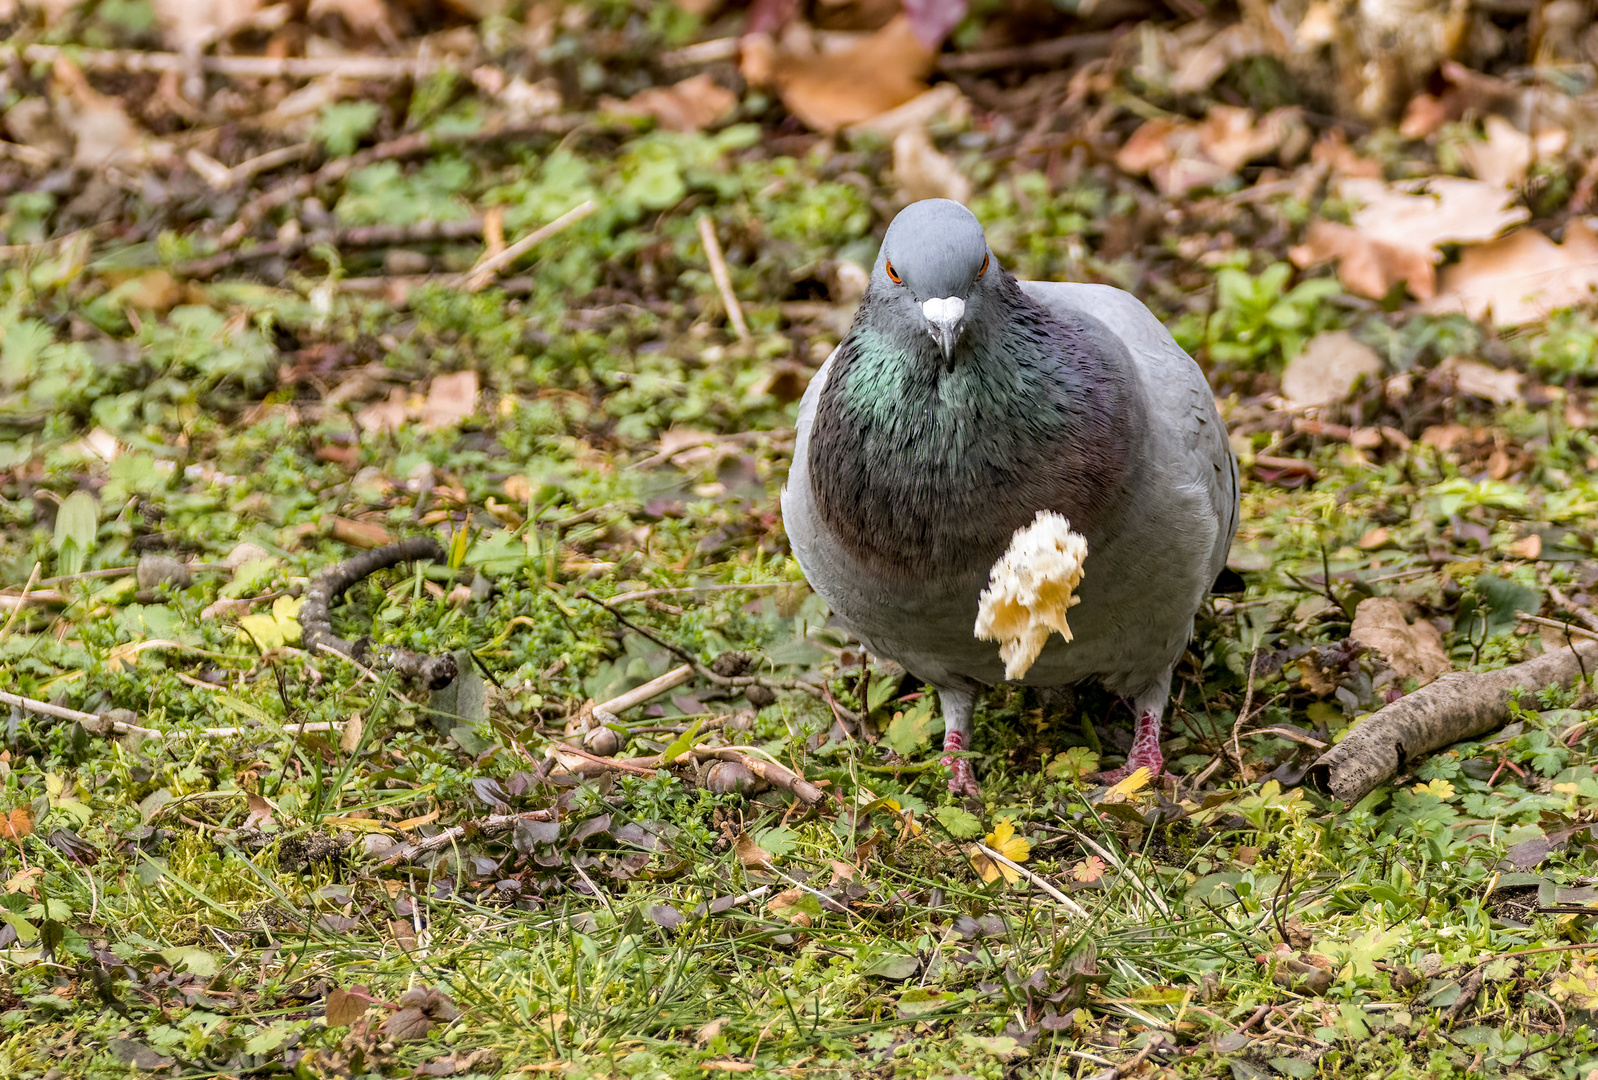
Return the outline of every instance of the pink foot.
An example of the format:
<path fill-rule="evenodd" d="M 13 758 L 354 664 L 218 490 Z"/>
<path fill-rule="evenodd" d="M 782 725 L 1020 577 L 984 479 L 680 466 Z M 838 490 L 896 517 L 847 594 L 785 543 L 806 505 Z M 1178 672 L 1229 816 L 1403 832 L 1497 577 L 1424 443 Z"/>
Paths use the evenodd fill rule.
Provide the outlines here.
<path fill-rule="evenodd" d="M 964 757 L 946 756 L 941 759 L 942 764 L 950 768 L 952 774 L 949 784 L 950 791 L 959 796 L 980 799 L 982 790 L 975 779 L 970 761 Z M 950 732 L 945 736 L 944 749 L 947 754 L 957 754 L 965 749 L 965 736 L 959 732 Z"/>
<path fill-rule="evenodd" d="M 1103 784 L 1114 784 L 1124 779 L 1139 768 L 1147 768 L 1155 781 L 1171 776 L 1164 771 L 1164 761 L 1160 746 L 1161 724 L 1159 715 L 1151 712 L 1145 712 L 1137 718 L 1134 742 L 1125 765 L 1119 768 L 1100 773 L 1097 778 Z"/>

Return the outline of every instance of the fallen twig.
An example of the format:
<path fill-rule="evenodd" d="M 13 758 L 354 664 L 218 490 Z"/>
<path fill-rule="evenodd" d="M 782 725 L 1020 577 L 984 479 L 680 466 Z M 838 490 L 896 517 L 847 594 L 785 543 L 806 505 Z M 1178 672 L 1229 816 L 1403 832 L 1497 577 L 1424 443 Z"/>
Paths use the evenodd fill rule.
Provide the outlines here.
<path fill-rule="evenodd" d="M 670 671 L 603 703 L 595 704 L 590 713 L 603 724 L 617 723 L 621 714 L 690 680 L 694 674 L 692 665 L 684 664 Z"/>
<path fill-rule="evenodd" d="M 373 646 L 366 636 L 353 643 L 338 637 L 332 630 L 329 609 L 331 602 L 353 585 L 371 574 L 402 562 L 423 560 L 444 561 L 447 556 L 442 546 L 430 537 L 414 537 L 371 550 L 334 565 L 316 578 L 307 592 L 300 616 L 305 649 L 314 655 L 318 651 L 335 652 L 368 666 L 385 668 L 432 689 L 439 689 L 452 683 L 458 672 L 453 654 L 435 657 L 392 646 Z"/>
<path fill-rule="evenodd" d="M 1150 1055 L 1162 1044 L 1162 1040 L 1153 1032 L 1148 1032 L 1146 1045 L 1138 1050 L 1133 1056 L 1122 1062 L 1093 1075 L 1089 1080 L 1119 1080 L 1137 1070 Z"/>
<path fill-rule="evenodd" d="M 1113 31 L 1073 35 L 1024 45 L 963 53 L 951 53 L 940 56 L 937 67 L 945 73 L 977 73 L 1006 68 L 1052 68 L 1066 60 L 1087 57 L 1107 52 L 1117 36 Z"/>
<path fill-rule="evenodd" d="M 37 714 L 80 723 L 90 732 L 96 734 L 114 733 L 120 735 L 133 734 L 141 737 L 174 740 L 193 738 L 223 738 L 269 730 L 265 727 L 225 727 L 205 728 L 194 731 L 164 731 L 145 727 L 117 718 L 116 714 L 133 715 L 126 710 L 114 710 L 105 714 L 84 712 L 0 691 L 0 704 L 9 705 Z M 304 733 L 341 731 L 345 725 L 342 721 L 279 724 L 276 730 L 284 734 L 292 735 Z"/>
<path fill-rule="evenodd" d="M 9 633 L 13 624 L 26 604 L 29 593 L 37 585 L 43 564 L 36 561 L 28 579 L 17 601 L 5 623 L 3 628 L 0 628 L 0 638 L 6 637 Z"/>
<path fill-rule="evenodd" d="M 1517 614 L 1517 618 L 1521 621 L 1557 630 L 1563 633 L 1568 637 L 1573 636 L 1589 640 L 1598 639 L 1598 631 L 1583 626 L 1522 612 Z"/>
<path fill-rule="evenodd" d="M 285 182 L 262 193 L 240 208 L 235 221 L 223 231 L 217 245 L 223 249 L 235 246 L 271 211 L 296 199 L 308 196 L 320 186 L 337 182 L 353 172 L 377 162 L 423 156 L 448 148 L 471 146 L 552 134 L 564 134 L 592 120 L 584 115 L 545 118 L 470 132 L 415 132 L 328 162 L 315 172 Z"/>
<path fill-rule="evenodd" d="M 1572 614 L 1585 626 L 1590 630 L 1598 631 L 1598 617 L 1568 598 L 1551 580 L 1547 580 L 1546 575 L 1542 575 L 1551 599 L 1559 606 Z"/>
<path fill-rule="evenodd" d="M 1455 1022 L 1469 1010 L 1474 1007 L 1476 997 L 1482 986 L 1484 979 L 1484 966 L 1478 966 L 1468 973 L 1461 983 L 1458 997 L 1442 1014 L 1442 1019 L 1450 1023 Z"/>
<path fill-rule="evenodd" d="M 332 57 L 292 57 L 185 55 L 180 53 L 100 49 L 69 49 L 48 45 L 32 44 L 21 46 L 0 46 L 0 61 L 51 64 L 62 59 L 88 70 L 139 72 L 188 72 L 197 66 L 202 72 L 230 77 L 259 78 L 316 78 L 333 75 L 351 79 L 372 79 L 425 78 L 441 70 L 460 66 L 446 58 L 409 58 L 353 55 Z"/>
<path fill-rule="evenodd" d="M 1410 762 L 1449 744 L 1490 731 L 1506 722 L 1509 699 L 1515 691 L 1535 692 L 1552 685 L 1568 685 L 1598 668 L 1598 641 L 1585 641 L 1567 648 L 1552 651 L 1529 661 L 1487 673 L 1452 672 L 1379 710 L 1357 725 L 1343 740 L 1313 763 L 1306 778 L 1319 791 L 1352 803 L 1405 769 Z"/>
<path fill-rule="evenodd" d="M 972 846 L 993 862 L 1016 873 L 1052 898 L 1070 913 L 1080 918 L 1089 918 L 1089 913 L 1046 880 L 1021 864 L 1010 859 L 994 849 L 980 842 L 974 842 Z"/>
<path fill-rule="evenodd" d="M 519 821 L 548 822 L 556 819 L 554 809 L 542 809 L 513 814 L 495 815 L 470 820 L 448 828 L 433 836 L 414 841 L 406 841 L 385 853 L 382 860 L 383 864 L 392 864 L 409 857 L 451 846 L 474 832 L 484 835 L 494 835 L 512 830 Z"/>
<path fill-rule="evenodd" d="M 593 213 L 597 208 L 595 201 L 588 199 L 494 255 L 489 255 L 460 278 L 460 286 L 471 292 L 479 291 L 491 282 L 496 272 L 539 244 Z"/>
<path fill-rule="evenodd" d="M 43 606 L 49 604 L 64 604 L 70 601 L 60 590 L 37 589 L 20 595 L 0 594 L 0 610 L 17 611 L 26 606 Z"/>
<path fill-rule="evenodd" d="M 757 676 L 722 676 L 701 663 L 685 650 L 648 629 L 633 622 L 614 608 L 611 604 L 582 589 L 575 594 L 578 598 L 594 603 L 608 611 L 619 622 L 692 665 L 697 675 L 717 685 L 732 688 L 744 688 L 756 685 L 775 691 L 802 691 L 825 702 L 828 696 L 824 688 L 800 681 L 772 680 Z M 834 711 L 839 713 L 851 723 L 859 723 L 861 719 L 859 715 L 841 706 L 835 706 Z"/>
<path fill-rule="evenodd" d="M 724 257 L 712 222 L 707 214 L 701 214 L 698 219 L 697 226 L 710 266 L 711 272 L 729 319 L 740 342 L 749 342 L 751 336 L 738 299 L 732 285 Z"/>
<path fill-rule="evenodd" d="M 228 249 L 211 256 L 178 263 L 172 269 L 177 276 L 195 280 L 203 280 L 240 263 L 277 257 L 293 257 L 324 243 L 339 248 L 404 246 L 413 244 L 474 238 L 483 232 L 483 220 L 481 216 L 459 221 L 428 221 L 405 226 L 377 225 L 308 233 L 292 240 L 270 241 L 245 249 Z"/>
<path fill-rule="evenodd" d="M 781 764 L 752 755 L 737 747 L 705 748 L 701 747 L 692 752 L 701 757 L 712 757 L 735 762 L 745 767 L 753 774 L 774 787 L 787 791 L 810 806 L 825 800 L 825 793 L 817 786 Z"/>
<path fill-rule="evenodd" d="M 609 598 L 609 603 L 618 603 L 638 601 L 662 596 L 735 591 L 758 591 L 786 587 L 794 587 L 799 583 L 789 582 L 737 584 L 717 584 L 694 586 L 655 588 L 616 594 Z"/>

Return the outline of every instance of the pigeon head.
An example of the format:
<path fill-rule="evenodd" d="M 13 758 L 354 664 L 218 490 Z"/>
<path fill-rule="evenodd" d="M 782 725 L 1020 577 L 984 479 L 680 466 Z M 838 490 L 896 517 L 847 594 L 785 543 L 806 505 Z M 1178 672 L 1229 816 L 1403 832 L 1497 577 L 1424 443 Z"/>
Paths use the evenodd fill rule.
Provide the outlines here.
<path fill-rule="evenodd" d="M 961 204 L 947 199 L 928 199 L 911 204 L 896 216 L 886 233 L 872 276 L 873 299 L 888 309 L 897 328 L 913 340 L 935 343 L 945 364 L 952 367 L 956 347 L 968 327 L 996 305 L 989 300 L 1004 275 L 988 247 L 982 227 L 973 214 Z"/>

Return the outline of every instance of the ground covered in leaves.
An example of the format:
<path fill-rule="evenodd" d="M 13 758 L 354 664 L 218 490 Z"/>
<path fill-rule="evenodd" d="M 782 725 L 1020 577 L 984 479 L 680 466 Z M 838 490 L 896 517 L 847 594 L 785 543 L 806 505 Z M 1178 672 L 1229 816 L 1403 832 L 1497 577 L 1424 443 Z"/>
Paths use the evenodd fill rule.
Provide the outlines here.
<path fill-rule="evenodd" d="M 1585 1077 L 1598 1066 L 1598 959 L 1588 949 L 1598 843 L 1598 713 L 1572 691 L 1525 695 L 1504 730 L 1434 755 L 1351 807 L 1299 786 L 1315 757 L 1383 703 L 1447 671 L 1496 669 L 1585 632 L 1597 594 L 1598 326 L 1579 310 L 1596 280 L 1594 38 L 1581 4 L 1406 17 L 1403 33 L 1329 13 L 1204 15 L 1202 4 L 951 8 L 952 36 L 926 46 L 930 4 L 713 4 L 64 3 L 3 3 L 0 253 L 0 980 L 0 1073 L 8 1077 L 629 1075 Z M 931 695 L 830 628 L 789 554 L 777 508 L 799 393 L 846 328 L 886 221 L 910 197 L 965 198 L 1018 275 L 1113 282 L 1147 300 L 1211 374 L 1246 478 L 1233 588 L 1202 611 L 1165 742 L 1177 788 L 1092 783 L 1130 744 L 1126 709 L 1088 687 L 1070 701 L 1000 689 L 977 712 L 978 807 L 949 797 Z M 363 550 L 411 535 L 437 538 L 447 559 L 380 571 L 332 606 L 336 633 L 456 659 L 458 679 L 436 692 L 304 645 L 300 613 L 315 575 Z"/>

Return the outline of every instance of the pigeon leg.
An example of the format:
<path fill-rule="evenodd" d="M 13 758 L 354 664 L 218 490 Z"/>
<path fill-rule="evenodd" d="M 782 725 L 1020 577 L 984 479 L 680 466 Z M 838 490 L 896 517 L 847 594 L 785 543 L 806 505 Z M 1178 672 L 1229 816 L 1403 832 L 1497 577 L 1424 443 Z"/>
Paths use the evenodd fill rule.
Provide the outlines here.
<path fill-rule="evenodd" d="M 944 750 L 946 754 L 955 755 L 969 748 L 971 736 L 975 693 L 972 689 L 957 687 L 938 687 L 939 701 L 945 724 Z M 970 760 L 963 757 L 945 756 L 941 763 L 951 769 L 952 775 L 949 784 L 950 791 L 963 797 L 980 798 L 981 790 L 975 779 Z"/>
<path fill-rule="evenodd" d="M 1151 693 L 1137 696 L 1132 703 L 1136 716 L 1133 745 L 1124 766 L 1099 774 L 1099 781 L 1106 784 L 1115 784 L 1139 768 L 1148 768 L 1152 781 L 1156 782 L 1166 776 L 1160 742 L 1162 731 L 1162 716 L 1169 689 L 1162 685 L 1157 696 Z"/>

